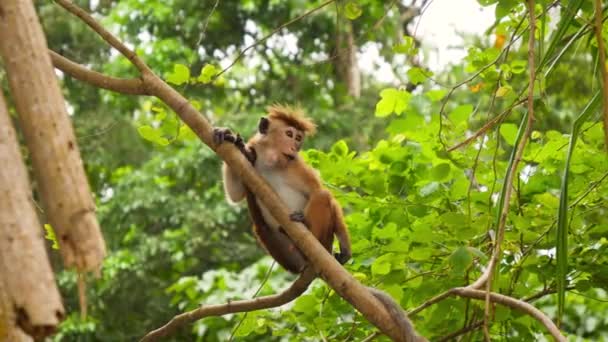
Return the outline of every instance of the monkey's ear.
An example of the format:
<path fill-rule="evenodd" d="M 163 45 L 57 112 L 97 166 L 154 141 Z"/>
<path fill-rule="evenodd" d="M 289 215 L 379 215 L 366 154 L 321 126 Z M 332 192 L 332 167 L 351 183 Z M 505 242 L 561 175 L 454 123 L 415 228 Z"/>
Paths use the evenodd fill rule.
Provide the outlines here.
<path fill-rule="evenodd" d="M 267 134 L 270 124 L 270 123 L 269 119 L 265 117 L 261 117 L 259 123 L 258 127 L 259 133 L 264 134 L 264 135 Z"/>

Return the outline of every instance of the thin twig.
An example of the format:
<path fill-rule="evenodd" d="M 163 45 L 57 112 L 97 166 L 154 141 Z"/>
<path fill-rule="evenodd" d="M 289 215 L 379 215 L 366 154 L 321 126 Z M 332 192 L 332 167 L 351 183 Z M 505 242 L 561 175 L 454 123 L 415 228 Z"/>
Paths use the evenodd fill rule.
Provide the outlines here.
<path fill-rule="evenodd" d="M 284 28 L 308 16 L 332 3 L 337 0 L 329 0 L 316 7 L 282 24 L 276 28 L 268 34 L 247 47 L 241 51 L 233 61 L 225 68 L 213 77 L 216 79 L 223 74 L 238 62 L 246 53 L 249 50 L 263 42 Z"/>
<path fill-rule="evenodd" d="M 456 331 L 442 337 L 436 340 L 438 342 L 450 341 L 457 337 L 465 334 L 480 328 L 483 324 L 483 320 L 479 320 L 460 329 Z"/>
<path fill-rule="evenodd" d="M 480 278 L 474 283 L 469 286 L 469 288 L 478 288 L 485 283 L 486 287 L 486 291 L 484 321 L 484 335 L 486 340 L 490 340 L 489 329 L 488 325 L 490 318 L 490 294 L 492 286 L 492 277 L 497 266 L 501 255 L 501 246 L 504 235 L 505 228 L 510 205 L 510 200 L 514 175 L 517 175 L 517 168 L 521 159 L 529 137 L 531 133 L 534 120 L 534 107 L 533 98 L 536 73 L 535 66 L 535 38 L 536 17 L 534 9 L 535 5 L 533 0 L 528 0 L 529 22 L 529 32 L 528 59 L 530 79 L 529 81 L 528 102 L 528 112 L 527 121 L 524 133 L 518 145 L 513 162 L 505 180 L 506 186 L 504 196 L 503 207 L 501 210 L 493 254 L 488 266 Z"/>
<path fill-rule="evenodd" d="M 599 66 L 601 71 L 602 87 L 603 96 L 602 97 L 603 108 L 604 136 L 606 150 L 608 151 L 608 69 L 608 65 L 606 64 L 606 60 L 604 42 L 602 34 L 602 0 L 595 0 L 595 31 L 598 49 L 599 59 Z"/>
<path fill-rule="evenodd" d="M 230 313 L 243 312 L 270 308 L 282 305 L 291 301 L 300 295 L 307 289 L 309 285 L 316 277 L 316 273 L 312 267 L 308 267 L 290 287 L 278 294 L 255 298 L 254 299 L 233 301 L 222 304 L 203 306 L 191 311 L 180 314 L 172 318 L 168 323 L 161 327 L 146 334 L 139 342 L 157 341 L 160 338 L 168 336 L 184 325 L 188 324 L 205 317 L 224 315 Z"/>

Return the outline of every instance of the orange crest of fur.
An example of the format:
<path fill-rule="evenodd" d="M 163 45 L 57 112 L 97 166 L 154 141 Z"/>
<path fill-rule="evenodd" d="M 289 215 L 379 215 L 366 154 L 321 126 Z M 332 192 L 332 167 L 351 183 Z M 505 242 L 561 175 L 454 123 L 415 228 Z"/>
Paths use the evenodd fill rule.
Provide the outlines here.
<path fill-rule="evenodd" d="M 306 117 L 303 111 L 300 107 L 277 104 L 267 107 L 268 115 L 269 119 L 273 120 L 274 119 L 279 120 L 290 126 L 294 127 L 299 130 L 303 132 L 308 136 L 314 135 L 316 132 L 316 124 L 310 118 Z"/>

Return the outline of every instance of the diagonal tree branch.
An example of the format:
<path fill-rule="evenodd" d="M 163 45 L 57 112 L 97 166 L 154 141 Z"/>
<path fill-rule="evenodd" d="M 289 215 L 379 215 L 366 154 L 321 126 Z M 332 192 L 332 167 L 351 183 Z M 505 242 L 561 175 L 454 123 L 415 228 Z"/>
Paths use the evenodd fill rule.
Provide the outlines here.
<path fill-rule="evenodd" d="M 151 342 L 170 335 L 183 326 L 203 318 L 211 316 L 219 316 L 231 313 L 246 312 L 277 307 L 285 304 L 293 300 L 302 294 L 316 277 L 316 273 L 312 268 L 308 267 L 289 288 L 278 294 L 261 297 L 248 300 L 243 300 L 233 301 L 223 304 L 202 306 L 194 310 L 180 314 L 171 319 L 168 323 L 161 327 L 146 334 L 139 342 Z"/>
<path fill-rule="evenodd" d="M 71 76 L 79 80 L 101 88 L 114 91 L 125 94 L 136 95 L 149 95 L 145 90 L 142 79 L 124 79 L 111 77 L 89 69 L 66 58 L 51 50 L 49 50 L 52 62 L 54 66 Z"/>
<path fill-rule="evenodd" d="M 232 144 L 215 145 L 212 138 L 213 128 L 193 106 L 180 94 L 152 72 L 149 68 L 139 57 L 99 24 L 86 12 L 67 0 L 56 0 L 56 2 L 70 12 L 81 18 L 107 42 L 117 49 L 131 61 L 142 73 L 141 77 L 145 91 L 149 94 L 157 97 L 174 110 L 177 114 L 197 135 L 202 141 L 213 149 L 238 175 L 268 209 L 295 244 L 305 255 L 315 270 L 336 292 L 350 303 L 385 334 L 396 341 L 405 341 L 405 337 L 401 335 L 400 328 L 380 301 L 340 265 L 308 230 L 304 225 L 291 221 L 287 209 L 266 181 L 259 176 L 240 152 Z"/>

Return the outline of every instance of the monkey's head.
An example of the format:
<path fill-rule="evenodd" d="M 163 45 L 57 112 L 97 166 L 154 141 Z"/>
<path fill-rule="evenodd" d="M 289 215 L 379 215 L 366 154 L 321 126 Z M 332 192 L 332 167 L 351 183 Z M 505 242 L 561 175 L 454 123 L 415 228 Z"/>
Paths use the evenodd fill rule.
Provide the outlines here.
<path fill-rule="evenodd" d="M 300 109 L 286 106 L 276 105 L 268 107 L 268 116 L 260 119 L 258 128 L 258 132 L 261 137 L 260 141 L 264 146 L 264 161 L 268 166 L 275 167 L 285 167 L 290 162 L 296 159 L 306 136 L 314 134 L 316 129 L 314 122 L 310 119 L 304 116 Z"/>

